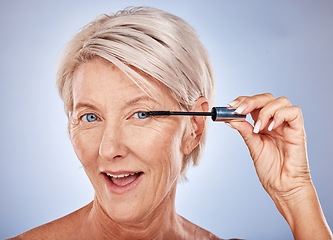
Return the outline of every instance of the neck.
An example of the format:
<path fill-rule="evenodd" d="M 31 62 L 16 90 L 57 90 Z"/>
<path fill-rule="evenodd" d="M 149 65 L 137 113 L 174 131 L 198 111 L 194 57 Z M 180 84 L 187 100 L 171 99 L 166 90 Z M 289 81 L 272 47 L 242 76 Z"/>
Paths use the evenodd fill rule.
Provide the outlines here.
<path fill-rule="evenodd" d="M 156 208 L 150 213 L 138 220 L 131 222 L 123 223 L 119 223 L 113 220 L 104 210 L 96 197 L 91 204 L 91 208 L 83 230 L 93 235 L 95 239 L 112 239 L 116 238 L 121 239 L 160 239 L 172 237 L 179 238 L 183 231 L 182 228 L 182 218 L 175 212 L 175 202 L 176 186 L 174 186 L 168 194 Z"/>

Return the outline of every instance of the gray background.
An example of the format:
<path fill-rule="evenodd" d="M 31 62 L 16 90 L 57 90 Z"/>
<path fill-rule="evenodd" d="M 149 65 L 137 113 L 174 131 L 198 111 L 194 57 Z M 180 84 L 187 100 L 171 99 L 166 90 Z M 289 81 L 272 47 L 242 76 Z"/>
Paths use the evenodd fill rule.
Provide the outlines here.
<path fill-rule="evenodd" d="M 66 131 L 67 123 L 62 103 L 55 89 L 55 73 L 60 50 L 69 39 L 83 26 L 100 14 L 113 12 L 131 5 L 153 6 L 180 16 L 196 29 L 211 57 L 217 81 L 217 106 L 222 106 L 240 95 L 251 95 L 270 91 L 276 96 L 287 96 L 293 104 L 302 107 L 308 139 L 308 150 L 312 177 L 329 225 L 333 227 L 333 177 L 331 173 L 333 166 L 332 122 L 333 32 L 333 1 L 315 0 L 237 1 L 233 0 L 223 1 L 185 1 L 177 0 L 159 1 L 86 1 L 40 1 L 9 0 L 0 2 L 1 45 L 0 64 L 0 110 L 1 122 L 0 155 L 1 163 L 0 238 L 7 238 L 70 213 L 91 201 L 93 197 L 93 189 L 73 151 Z M 189 181 L 179 185 L 176 202 L 178 213 L 223 238 L 237 237 L 251 239 L 293 239 L 288 226 L 258 181 L 246 147 L 238 133 L 222 123 L 210 123 L 209 136 L 205 154 L 198 167 L 190 169 L 188 175 Z"/>

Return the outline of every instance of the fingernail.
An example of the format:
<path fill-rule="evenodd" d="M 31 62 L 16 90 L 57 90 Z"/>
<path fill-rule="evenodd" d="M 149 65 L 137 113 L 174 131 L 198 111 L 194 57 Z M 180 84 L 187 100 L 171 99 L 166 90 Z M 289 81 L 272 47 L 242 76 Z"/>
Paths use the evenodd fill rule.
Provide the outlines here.
<path fill-rule="evenodd" d="M 245 104 L 241 104 L 235 111 L 235 113 L 240 114 L 247 108 L 247 105 Z"/>
<path fill-rule="evenodd" d="M 235 100 L 227 104 L 228 105 L 231 107 L 235 105 L 240 101 L 237 100 Z"/>
<path fill-rule="evenodd" d="M 253 132 L 256 133 L 258 133 L 260 129 L 261 124 L 261 120 L 258 120 L 255 125 L 254 128 Z"/>
<path fill-rule="evenodd" d="M 273 120 L 270 124 L 268 128 L 268 131 L 272 131 L 273 128 L 275 123 L 274 120 Z"/>

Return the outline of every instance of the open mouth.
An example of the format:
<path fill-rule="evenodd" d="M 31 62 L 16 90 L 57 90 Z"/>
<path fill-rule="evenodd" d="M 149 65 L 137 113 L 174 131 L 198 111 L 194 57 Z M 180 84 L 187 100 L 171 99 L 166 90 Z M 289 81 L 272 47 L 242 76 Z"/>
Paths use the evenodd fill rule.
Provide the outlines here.
<path fill-rule="evenodd" d="M 143 172 L 135 172 L 137 173 L 133 173 L 123 174 L 115 175 L 108 173 L 106 173 L 106 174 L 114 184 L 120 187 L 123 187 L 135 181 Z"/>
<path fill-rule="evenodd" d="M 120 193 L 130 190 L 138 184 L 143 174 L 143 172 L 132 172 L 114 173 L 104 172 L 103 174 L 108 183 L 108 185 L 113 192 Z"/>

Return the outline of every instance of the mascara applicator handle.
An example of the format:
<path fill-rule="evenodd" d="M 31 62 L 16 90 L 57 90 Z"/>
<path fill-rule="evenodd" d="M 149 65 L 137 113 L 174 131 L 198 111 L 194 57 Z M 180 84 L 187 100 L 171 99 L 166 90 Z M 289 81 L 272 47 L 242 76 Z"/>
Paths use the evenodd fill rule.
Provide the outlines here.
<path fill-rule="evenodd" d="M 234 111 L 237 109 L 232 109 L 225 107 L 213 107 L 212 110 L 212 120 L 215 121 L 243 121 L 246 119 L 246 115 L 239 114 L 235 114 Z"/>

